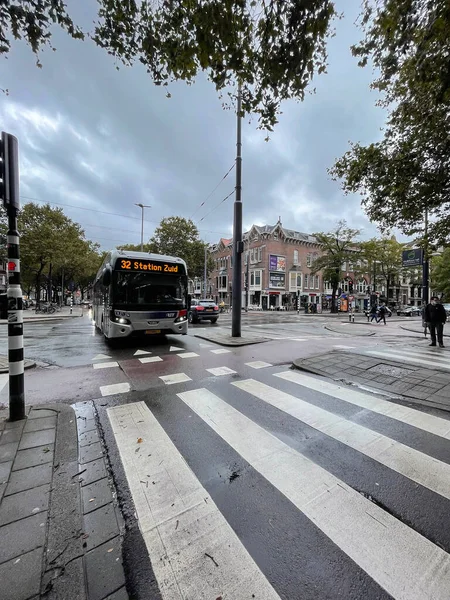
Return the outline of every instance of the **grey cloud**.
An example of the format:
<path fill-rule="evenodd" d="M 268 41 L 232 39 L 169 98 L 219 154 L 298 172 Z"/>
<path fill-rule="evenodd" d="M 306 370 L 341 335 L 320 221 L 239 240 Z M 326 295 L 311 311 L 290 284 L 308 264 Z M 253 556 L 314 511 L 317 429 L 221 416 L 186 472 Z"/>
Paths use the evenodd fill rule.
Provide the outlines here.
<path fill-rule="evenodd" d="M 196 210 L 232 164 L 235 156 L 235 115 L 230 111 L 224 111 L 213 87 L 201 76 L 193 87 L 178 83 L 170 86 L 171 99 L 166 99 L 164 89 L 156 88 L 140 65 L 116 71 L 113 59 L 89 42 L 77 43 L 58 31 L 53 40 L 58 52 L 45 51 L 42 56 L 43 69 L 36 69 L 33 54 L 22 44 L 16 43 L 9 59 L 3 63 L 2 86 L 10 89 L 12 95 L 1 99 L 0 112 L 4 117 L 8 104 L 35 111 L 60 122 L 58 131 L 36 129 L 28 122 L 4 119 L 4 127 L 21 131 L 21 154 L 26 168 L 22 190 L 24 195 L 51 201 L 83 206 L 133 216 L 134 220 L 67 208 L 66 213 L 84 225 L 90 238 L 98 240 L 105 246 L 126 241 L 138 243 L 140 211 L 133 203 L 144 202 L 153 206 L 146 214 L 146 235 L 150 235 L 154 226 L 162 217 L 174 214 L 190 217 L 194 213 L 204 238 L 211 241 L 231 232 L 233 196 L 203 220 L 199 221 L 235 187 L 233 171 L 201 210 Z M 344 20 L 337 23 L 337 35 L 329 44 L 330 72 L 314 81 L 318 93 L 307 97 L 304 103 L 286 102 L 279 123 L 268 144 L 264 142 L 265 133 L 256 131 L 256 119 L 243 127 L 243 184 L 244 220 L 247 227 L 254 222 L 274 223 L 280 214 L 285 225 L 304 231 L 329 230 L 340 217 L 372 236 L 376 231 L 361 211 L 358 197 L 343 198 L 337 184 L 329 180 L 326 170 L 347 148 L 349 139 L 367 142 L 378 138 L 383 113 L 374 107 L 375 97 L 369 92 L 370 71 L 358 69 L 348 47 L 361 36 L 353 24 L 357 11 L 356 3 Z M 38 171 L 47 173 L 46 178 L 37 177 Z M 93 16 L 85 14 L 86 23 Z"/>

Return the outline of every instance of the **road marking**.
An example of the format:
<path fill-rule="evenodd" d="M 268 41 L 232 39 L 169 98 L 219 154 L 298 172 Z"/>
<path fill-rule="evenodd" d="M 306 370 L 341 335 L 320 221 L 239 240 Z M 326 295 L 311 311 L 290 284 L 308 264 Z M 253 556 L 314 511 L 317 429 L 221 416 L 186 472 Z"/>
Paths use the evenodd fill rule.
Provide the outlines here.
<path fill-rule="evenodd" d="M 410 355 L 396 352 L 388 351 L 380 352 L 382 351 L 365 351 L 364 354 L 385 358 L 383 359 L 387 360 L 391 359 L 394 361 L 401 361 L 419 365 L 423 366 L 438 367 L 446 370 L 450 370 L 450 363 L 446 357 L 441 358 L 438 356 L 432 361 L 419 356 L 415 358 Z"/>
<path fill-rule="evenodd" d="M 210 344 L 200 343 L 199 346 L 203 348 L 210 348 L 213 346 Z"/>
<path fill-rule="evenodd" d="M 9 381 L 9 373 L 4 373 L 6 374 L 0 374 L 0 393 L 8 383 Z"/>
<path fill-rule="evenodd" d="M 180 347 L 172 346 L 171 346 L 169 350 L 170 352 L 179 351 L 184 351 L 185 349 Z"/>
<path fill-rule="evenodd" d="M 115 361 L 111 361 L 113 362 L 95 363 L 93 364 L 93 368 L 96 369 L 101 369 L 115 367 L 119 367 L 119 364 Z"/>
<path fill-rule="evenodd" d="M 308 341 L 309 338 L 292 338 L 292 341 L 303 342 Z"/>
<path fill-rule="evenodd" d="M 205 389 L 198 389 L 177 395 L 257 471 L 282 493 L 360 567 L 393 597 L 398 599 L 447 600 L 450 583 L 450 555 L 378 506 L 366 499 L 355 490 L 321 467 L 288 446 L 212 393 Z"/>
<path fill-rule="evenodd" d="M 245 365 L 255 369 L 259 369 L 269 367 L 273 366 L 272 365 L 272 364 L 262 361 L 255 361 L 251 362 L 245 363 Z"/>
<path fill-rule="evenodd" d="M 429 456 L 408 446 L 367 428 L 263 383 L 251 379 L 231 383 L 241 389 L 301 421 L 332 438 L 354 449 L 444 497 L 450 500 L 450 465 Z"/>
<path fill-rule="evenodd" d="M 123 383 L 113 384 L 100 387 L 100 391 L 103 396 L 108 396 L 117 394 L 126 393 L 130 391 L 130 385 L 127 381 Z"/>
<path fill-rule="evenodd" d="M 155 356 L 151 357 L 148 357 L 140 358 L 139 361 L 144 364 L 149 363 L 157 362 L 161 362 L 164 360 L 159 356 Z"/>
<path fill-rule="evenodd" d="M 353 349 L 356 347 L 344 345 L 334 345 L 333 348 L 340 349 Z"/>
<path fill-rule="evenodd" d="M 197 353 L 193 352 L 187 352 L 183 354 L 178 354 L 176 355 L 182 358 L 188 358 L 199 357 L 199 355 Z"/>
<path fill-rule="evenodd" d="M 92 360 L 100 360 L 109 359 L 113 357 L 103 354 L 99 354 L 92 358 Z"/>
<path fill-rule="evenodd" d="M 407 407 L 398 405 L 371 395 L 297 372 L 289 371 L 274 374 L 275 376 L 349 403 L 383 415 L 428 432 L 446 439 L 450 439 L 450 421 Z"/>
<path fill-rule="evenodd" d="M 217 354 L 221 354 L 230 353 L 231 351 L 231 350 L 220 348 L 222 349 L 211 350 L 212 353 Z"/>
<path fill-rule="evenodd" d="M 138 350 L 134 353 L 134 356 L 149 354 L 151 354 L 151 352 L 150 351 Z"/>
<path fill-rule="evenodd" d="M 206 369 L 206 372 L 207 371 L 216 376 L 227 375 L 236 373 L 237 372 L 225 366 L 223 367 L 219 367 Z"/>
<path fill-rule="evenodd" d="M 156 419 L 144 403 L 140 402 L 107 409 L 133 499 L 140 527 L 162 595 L 165 600 L 182 600 L 188 598 L 199 600 L 212 600 L 220 597 L 236 600 L 244 600 L 253 597 L 263 600 L 281 600 L 271 586 L 218 508 Z"/>
<path fill-rule="evenodd" d="M 185 374 L 183 373 L 178 373 L 176 374 L 160 376 L 159 377 L 165 384 L 170 385 L 189 381 L 193 380 Z"/>

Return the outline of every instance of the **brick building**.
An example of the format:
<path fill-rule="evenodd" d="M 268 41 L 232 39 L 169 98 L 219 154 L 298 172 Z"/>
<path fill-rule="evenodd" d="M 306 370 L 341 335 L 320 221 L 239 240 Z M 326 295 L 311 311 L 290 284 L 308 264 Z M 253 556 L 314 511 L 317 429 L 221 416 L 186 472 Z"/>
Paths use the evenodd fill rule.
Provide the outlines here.
<path fill-rule="evenodd" d="M 298 298 L 301 307 L 310 304 L 316 305 L 318 311 L 329 306 L 331 298 L 331 290 L 322 277 L 321 273 L 311 274 L 310 268 L 313 262 L 322 252 L 314 236 L 285 228 L 280 220 L 273 226 L 266 225 L 262 226 L 253 225 L 249 231 L 244 234 L 244 248 L 242 284 L 244 290 L 248 270 L 249 288 L 249 306 L 257 306 L 264 310 L 283 307 L 292 309 L 296 307 Z M 209 278 L 207 293 L 218 302 L 223 301 L 230 306 L 232 302 L 232 239 L 221 239 L 218 244 L 211 246 L 210 250 L 215 266 Z M 358 307 L 361 311 L 368 303 L 367 288 L 370 282 L 366 275 L 358 281 L 354 281 L 353 265 L 342 265 L 343 272 L 341 302 L 345 308 L 349 290 L 349 281 L 353 282 L 353 294 Z M 245 305 L 245 290 L 241 304 Z"/>

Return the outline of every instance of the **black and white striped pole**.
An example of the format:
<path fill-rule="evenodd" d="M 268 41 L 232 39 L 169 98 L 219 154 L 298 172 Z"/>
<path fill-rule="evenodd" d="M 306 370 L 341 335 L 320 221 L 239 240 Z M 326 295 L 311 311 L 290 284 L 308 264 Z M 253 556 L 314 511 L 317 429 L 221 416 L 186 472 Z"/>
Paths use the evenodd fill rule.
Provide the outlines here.
<path fill-rule="evenodd" d="M 16 138 L 10 134 L 2 132 L 1 139 L 1 195 L 8 219 L 7 248 L 8 254 L 8 338 L 9 378 L 9 421 L 17 421 L 25 418 L 24 369 L 23 330 L 23 299 L 21 287 L 20 268 L 19 235 L 17 229 L 17 217 L 20 206 L 19 193 L 18 143 Z"/>

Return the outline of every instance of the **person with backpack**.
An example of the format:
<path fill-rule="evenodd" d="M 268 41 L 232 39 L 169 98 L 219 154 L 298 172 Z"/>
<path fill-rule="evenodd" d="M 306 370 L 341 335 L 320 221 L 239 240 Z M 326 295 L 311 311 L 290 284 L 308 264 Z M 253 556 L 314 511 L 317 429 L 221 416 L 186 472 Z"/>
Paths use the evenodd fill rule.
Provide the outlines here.
<path fill-rule="evenodd" d="M 384 323 L 385 326 L 386 324 L 386 315 L 388 311 L 388 310 L 384 303 L 383 302 L 379 308 L 379 315 L 377 321 L 377 323 L 380 323 L 382 319 Z"/>
<path fill-rule="evenodd" d="M 375 319 L 376 323 L 377 322 L 378 306 L 375 304 L 373 304 L 370 310 L 370 322 L 371 322 Z"/>

